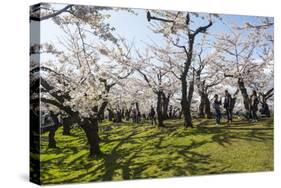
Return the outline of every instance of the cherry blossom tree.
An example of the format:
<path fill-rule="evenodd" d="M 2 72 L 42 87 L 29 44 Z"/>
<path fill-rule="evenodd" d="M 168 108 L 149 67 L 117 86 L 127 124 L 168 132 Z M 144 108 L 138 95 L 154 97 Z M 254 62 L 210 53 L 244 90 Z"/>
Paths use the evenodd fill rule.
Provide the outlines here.
<path fill-rule="evenodd" d="M 195 40 L 197 36 L 201 33 L 205 33 L 209 27 L 213 24 L 211 20 L 204 26 L 193 26 L 192 21 L 193 16 L 198 16 L 188 12 L 186 13 L 181 12 L 165 11 L 152 11 L 156 16 L 151 15 L 150 11 L 147 12 L 147 19 L 152 22 L 154 20 L 160 22 L 160 24 L 154 25 L 152 27 L 155 33 L 161 33 L 170 40 L 173 45 L 178 48 L 182 50 L 185 54 L 185 58 L 183 59 L 181 64 L 182 68 L 179 73 L 176 77 L 181 81 L 181 90 L 182 94 L 181 105 L 182 110 L 184 119 L 184 127 L 193 127 L 192 122 L 192 118 L 190 108 L 192 101 L 192 97 L 194 89 L 194 71 L 192 71 L 191 78 L 189 85 L 189 90 L 188 87 L 187 78 L 189 71 L 193 58 L 193 50 Z"/>
<path fill-rule="evenodd" d="M 99 67 L 102 56 L 110 56 L 108 51 L 92 41 L 91 38 L 98 39 L 101 44 L 103 40 L 113 46 L 117 46 L 118 51 L 122 48 L 121 45 L 117 44 L 116 39 L 111 33 L 113 31 L 105 21 L 106 14 L 100 14 L 99 9 L 92 8 L 81 6 L 83 7 L 75 7 L 75 11 L 82 11 L 76 15 L 71 14 L 67 15 L 61 14 L 52 18 L 60 27 L 65 34 L 63 39 L 59 39 L 62 51 L 57 51 L 55 46 L 48 44 L 33 44 L 30 51 L 31 55 L 46 53 L 51 53 L 54 57 L 49 60 L 44 62 L 40 62 L 40 67 L 38 62 L 34 63 L 35 67 L 31 67 L 31 73 L 36 74 L 40 71 L 40 77 L 38 78 L 40 85 L 40 96 L 34 96 L 33 99 L 40 97 L 40 101 L 49 105 L 55 106 L 69 116 L 63 124 L 72 124 L 77 123 L 84 130 L 90 146 L 90 156 L 100 155 L 98 131 L 98 120 L 102 115 L 109 100 L 109 92 L 112 87 L 117 84 L 118 80 L 128 76 L 132 73 L 126 69 L 118 68 L 118 60 L 105 65 Z M 92 36 L 86 33 L 92 32 Z M 125 72 L 123 76 L 121 71 Z"/>
<path fill-rule="evenodd" d="M 223 72 L 216 66 L 218 66 L 216 62 L 217 62 L 219 55 L 217 51 L 213 51 L 212 48 L 212 42 L 208 43 L 210 42 L 206 41 L 206 37 L 204 34 L 204 36 L 200 42 L 196 45 L 196 49 L 197 49 L 194 53 L 196 57 L 195 61 L 192 65 L 195 72 L 195 82 L 197 86 L 198 93 L 200 97 L 199 110 L 199 114 L 198 112 L 199 117 L 203 117 L 207 116 L 207 118 L 212 118 L 212 116 L 210 104 L 209 93 L 211 88 L 219 84 L 221 84 L 224 79 L 224 77 Z"/>
<path fill-rule="evenodd" d="M 134 65 L 136 71 L 141 75 L 148 86 L 153 92 L 157 97 L 157 104 L 156 108 L 158 121 L 158 126 L 163 128 L 164 124 L 163 122 L 165 118 L 168 118 L 163 114 L 165 114 L 163 110 L 166 110 L 166 114 L 168 110 L 169 99 L 171 95 L 171 88 L 172 90 L 174 84 L 169 76 L 169 71 L 166 70 L 161 62 L 153 62 L 152 58 L 149 55 L 147 51 L 145 55 L 138 53 L 138 58 L 139 58 L 138 62 Z"/>
<path fill-rule="evenodd" d="M 266 68 L 272 64 L 273 56 L 273 51 L 271 37 L 262 37 L 262 33 L 266 31 L 260 32 L 262 31 L 257 32 L 257 30 L 250 27 L 250 29 L 247 27 L 242 30 L 239 26 L 234 25 L 230 28 L 230 32 L 226 33 L 222 33 L 216 38 L 217 40 L 214 46 L 219 52 L 223 52 L 221 57 L 221 61 L 226 65 L 222 67 L 225 73 L 225 77 L 232 78 L 236 78 L 238 87 L 243 97 L 243 101 L 244 105 L 246 111 L 249 112 L 250 108 L 249 95 L 247 89 L 248 86 L 260 77 L 261 73 L 265 75 Z"/>

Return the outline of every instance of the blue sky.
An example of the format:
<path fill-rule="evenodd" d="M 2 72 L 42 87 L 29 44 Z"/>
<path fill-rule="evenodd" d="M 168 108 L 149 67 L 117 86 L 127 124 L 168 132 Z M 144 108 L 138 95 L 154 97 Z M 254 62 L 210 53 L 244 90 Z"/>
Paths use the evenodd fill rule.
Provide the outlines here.
<path fill-rule="evenodd" d="M 135 41 L 135 48 L 142 48 L 145 46 L 144 43 L 150 43 L 151 39 L 152 40 L 160 45 L 163 40 L 161 34 L 155 34 L 148 28 L 149 24 L 146 17 L 146 10 L 142 9 L 133 9 L 138 14 L 136 15 L 123 10 L 119 11 L 104 11 L 107 15 L 108 13 L 112 16 L 106 20 L 108 23 L 116 29 L 115 33 L 120 35 L 126 38 L 129 42 L 133 40 Z M 49 19 L 41 22 L 41 43 L 50 42 L 54 44 L 59 46 L 57 39 L 62 37 L 63 33 L 60 29 L 52 20 L 53 19 Z M 224 21 L 227 25 L 231 25 L 232 23 L 236 23 L 242 26 L 246 22 L 253 24 L 257 23 L 257 17 L 253 16 L 226 15 L 220 15 Z M 209 30 L 209 32 L 214 33 L 219 33 L 223 31 L 228 31 L 227 26 L 223 24 L 218 20 Z M 206 20 L 203 24 L 202 21 L 199 21 L 194 24 L 206 25 Z M 65 5 L 56 5 L 55 7 L 59 9 Z M 269 32 L 273 32 L 271 29 Z"/>

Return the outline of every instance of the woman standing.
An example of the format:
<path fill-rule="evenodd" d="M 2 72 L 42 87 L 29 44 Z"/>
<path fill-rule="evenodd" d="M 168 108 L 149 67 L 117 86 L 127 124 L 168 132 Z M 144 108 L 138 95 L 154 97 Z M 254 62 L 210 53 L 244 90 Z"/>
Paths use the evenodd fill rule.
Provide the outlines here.
<path fill-rule="evenodd" d="M 222 105 L 221 100 L 218 100 L 218 96 L 216 93 L 214 97 L 213 107 L 215 111 L 216 125 L 220 125 L 221 114 L 220 107 L 221 103 Z"/>

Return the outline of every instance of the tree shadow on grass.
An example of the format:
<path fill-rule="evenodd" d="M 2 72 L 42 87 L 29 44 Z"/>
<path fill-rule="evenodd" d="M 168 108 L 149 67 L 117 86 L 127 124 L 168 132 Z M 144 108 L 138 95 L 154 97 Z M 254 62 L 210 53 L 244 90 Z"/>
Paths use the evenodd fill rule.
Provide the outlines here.
<path fill-rule="evenodd" d="M 48 181 L 66 183 L 83 181 L 108 181 L 118 179 L 122 179 L 126 180 L 133 179 L 154 178 L 178 176 L 229 173 L 239 172 L 231 169 L 230 166 L 219 161 L 214 161 L 209 153 L 204 153 L 199 148 L 207 144 L 215 143 L 223 147 L 230 145 L 238 140 L 262 142 L 269 140 L 273 140 L 272 127 L 267 127 L 253 126 L 249 127 L 244 124 L 236 124 L 230 127 L 215 127 L 210 123 L 204 124 L 203 120 L 198 127 L 191 130 L 182 129 L 174 130 L 174 128 L 168 129 L 177 125 L 167 124 L 168 128 L 151 131 L 149 131 L 151 126 L 142 125 L 144 128 L 145 134 L 139 129 L 130 129 L 126 132 L 124 127 L 116 128 L 117 130 L 112 129 L 113 133 L 119 137 L 116 138 L 109 133 L 103 132 L 101 143 L 108 148 L 108 152 L 97 162 L 88 161 L 84 154 L 73 159 L 69 164 L 74 171 L 84 170 L 83 172 L 75 177 L 66 179 L 62 181 L 50 174 Z M 179 138 L 190 137 L 191 142 L 180 144 L 176 144 L 173 142 L 167 142 L 167 139 Z M 203 136 L 203 140 L 192 140 L 193 137 L 197 138 L 196 136 Z M 70 148 L 67 155 L 71 155 L 76 150 Z M 62 160 L 61 167 L 65 166 Z M 209 136 L 206 140 L 204 136 Z"/>
<path fill-rule="evenodd" d="M 136 142 L 132 141 L 134 140 L 129 138 L 132 138 L 135 134 L 136 136 L 136 131 L 134 131 L 124 138 L 116 140 L 117 139 L 113 140 L 109 141 L 110 140 L 104 141 L 106 142 L 119 141 L 119 143 L 115 145 L 109 154 L 105 154 L 104 157 L 104 168 L 105 172 L 103 178 L 102 176 L 102 181 L 108 181 L 113 179 L 114 174 L 115 170 L 120 169 L 124 170 L 123 171 L 123 178 L 125 179 L 129 177 L 129 173 L 128 164 L 135 156 L 140 150 L 140 149 L 137 151 L 125 151 L 124 149 L 120 149 L 121 146 L 126 143 L 130 143 L 135 144 Z M 119 159 L 121 159 L 130 154 L 131 153 L 132 153 L 130 157 L 127 159 L 125 163 L 121 162 L 118 162 Z"/>
<path fill-rule="evenodd" d="M 202 154 L 190 150 L 192 150 L 197 148 L 209 142 L 206 141 L 198 142 L 193 141 L 190 145 L 186 146 L 185 145 L 179 146 L 172 145 L 164 146 L 160 146 L 165 137 L 161 136 L 157 138 L 153 138 L 158 140 L 154 144 L 140 147 L 133 150 L 120 149 L 123 143 L 131 142 L 130 138 L 135 134 L 131 134 L 125 139 L 121 140 L 113 149 L 104 159 L 105 172 L 103 178 L 102 176 L 102 181 L 108 181 L 113 179 L 114 173 L 117 169 L 122 171 L 122 179 L 133 179 L 152 178 L 190 175 L 199 173 L 203 173 L 209 170 L 207 167 L 203 167 L 210 163 L 210 155 Z M 145 174 L 144 172 L 154 165 L 157 169 L 157 173 Z M 166 172 L 168 171 L 173 171 L 171 175 L 162 176 L 160 172 Z M 167 151 L 167 146 L 169 149 L 169 154 L 162 156 L 163 152 Z M 145 156 L 149 156 L 141 162 L 138 162 L 138 159 L 142 159 L 144 155 Z M 183 160 L 178 164 L 174 163 L 175 160 Z M 156 157 L 159 156 L 159 159 Z M 92 180 L 95 181 L 96 179 Z"/>
<path fill-rule="evenodd" d="M 241 140 L 242 141 L 254 141 L 256 142 L 273 141 L 273 127 L 264 126 L 262 127 L 243 122 L 242 123 L 236 122 L 235 125 L 219 127 L 213 127 L 215 126 L 209 127 L 210 126 L 199 127 L 194 131 L 191 133 L 195 135 L 204 134 L 212 135 L 211 139 L 212 139 L 213 142 L 218 144 L 224 147 L 227 145 L 231 145 L 233 142 Z"/>
<path fill-rule="evenodd" d="M 108 140 L 106 142 L 116 141 L 120 141 L 118 145 L 114 148 L 109 156 L 105 160 L 105 174 L 102 180 L 112 180 L 115 170 L 120 169 L 122 170 L 122 179 L 134 179 L 145 178 L 162 177 L 161 174 L 149 175 L 142 174 L 150 167 L 155 165 L 160 172 L 171 171 L 169 170 L 175 171 L 169 176 L 180 176 L 200 174 L 216 174 L 226 172 L 230 173 L 235 171 L 228 171 L 229 167 L 221 164 L 214 169 L 209 167 L 213 162 L 209 155 L 203 153 L 195 152 L 194 149 L 199 148 L 205 144 L 216 143 L 224 147 L 231 144 L 237 140 L 252 141 L 264 142 L 264 141 L 273 139 L 271 134 L 266 131 L 271 132 L 272 128 L 254 128 L 244 127 L 241 124 L 241 127 L 199 127 L 192 131 L 185 131 L 172 135 L 176 137 L 184 137 L 193 135 L 212 135 L 211 140 L 195 141 L 193 140 L 191 144 L 187 145 L 168 145 L 162 146 L 161 144 L 165 138 L 161 133 L 154 134 L 140 137 L 132 134 L 128 137 L 122 139 Z M 148 148 L 141 148 L 139 151 L 135 150 L 117 149 L 124 143 L 130 142 L 135 144 L 134 139 L 155 139 L 159 139 L 153 145 Z M 134 160 L 140 158 L 139 152 L 148 155 L 147 161 L 137 162 Z M 184 159 L 184 161 L 179 165 L 173 162 L 180 159 Z M 165 157 L 161 157 L 161 152 L 167 152 L 167 147 L 169 152 Z M 150 160 L 150 158 L 154 158 L 158 156 L 160 156 L 159 160 Z M 243 132 L 238 134 L 233 131 L 240 131 Z M 117 159 L 123 158 L 120 163 Z M 178 154 L 173 157 L 172 153 Z M 125 158 L 123 156 L 130 156 L 131 157 Z M 205 122 L 201 122 L 202 125 Z"/>

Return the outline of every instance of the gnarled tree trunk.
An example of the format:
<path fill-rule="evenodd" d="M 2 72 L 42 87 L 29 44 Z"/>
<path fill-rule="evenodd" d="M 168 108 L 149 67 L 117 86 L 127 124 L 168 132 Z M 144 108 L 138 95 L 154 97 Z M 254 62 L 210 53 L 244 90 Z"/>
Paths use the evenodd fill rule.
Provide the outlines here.
<path fill-rule="evenodd" d="M 51 112 L 51 115 L 50 115 L 53 121 L 54 125 L 51 126 L 49 131 L 48 138 L 48 143 L 49 141 L 48 146 L 50 148 L 54 148 L 58 147 L 56 145 L 55 134 L 59 126 L 59 121 L 57 115 L 53 114 L 53 112 Z"/>
<path fill-rule="evenodd" d="M 88 118 L 81 121 L 81 126 L 85 133 L 89 144 L 89 148 L 90 152 L 89 156 L 92 157 L 96 157 L 101 154 L 101 151 L 99 145 L 98 127 L 98 119 L 96 118 Z"/>

